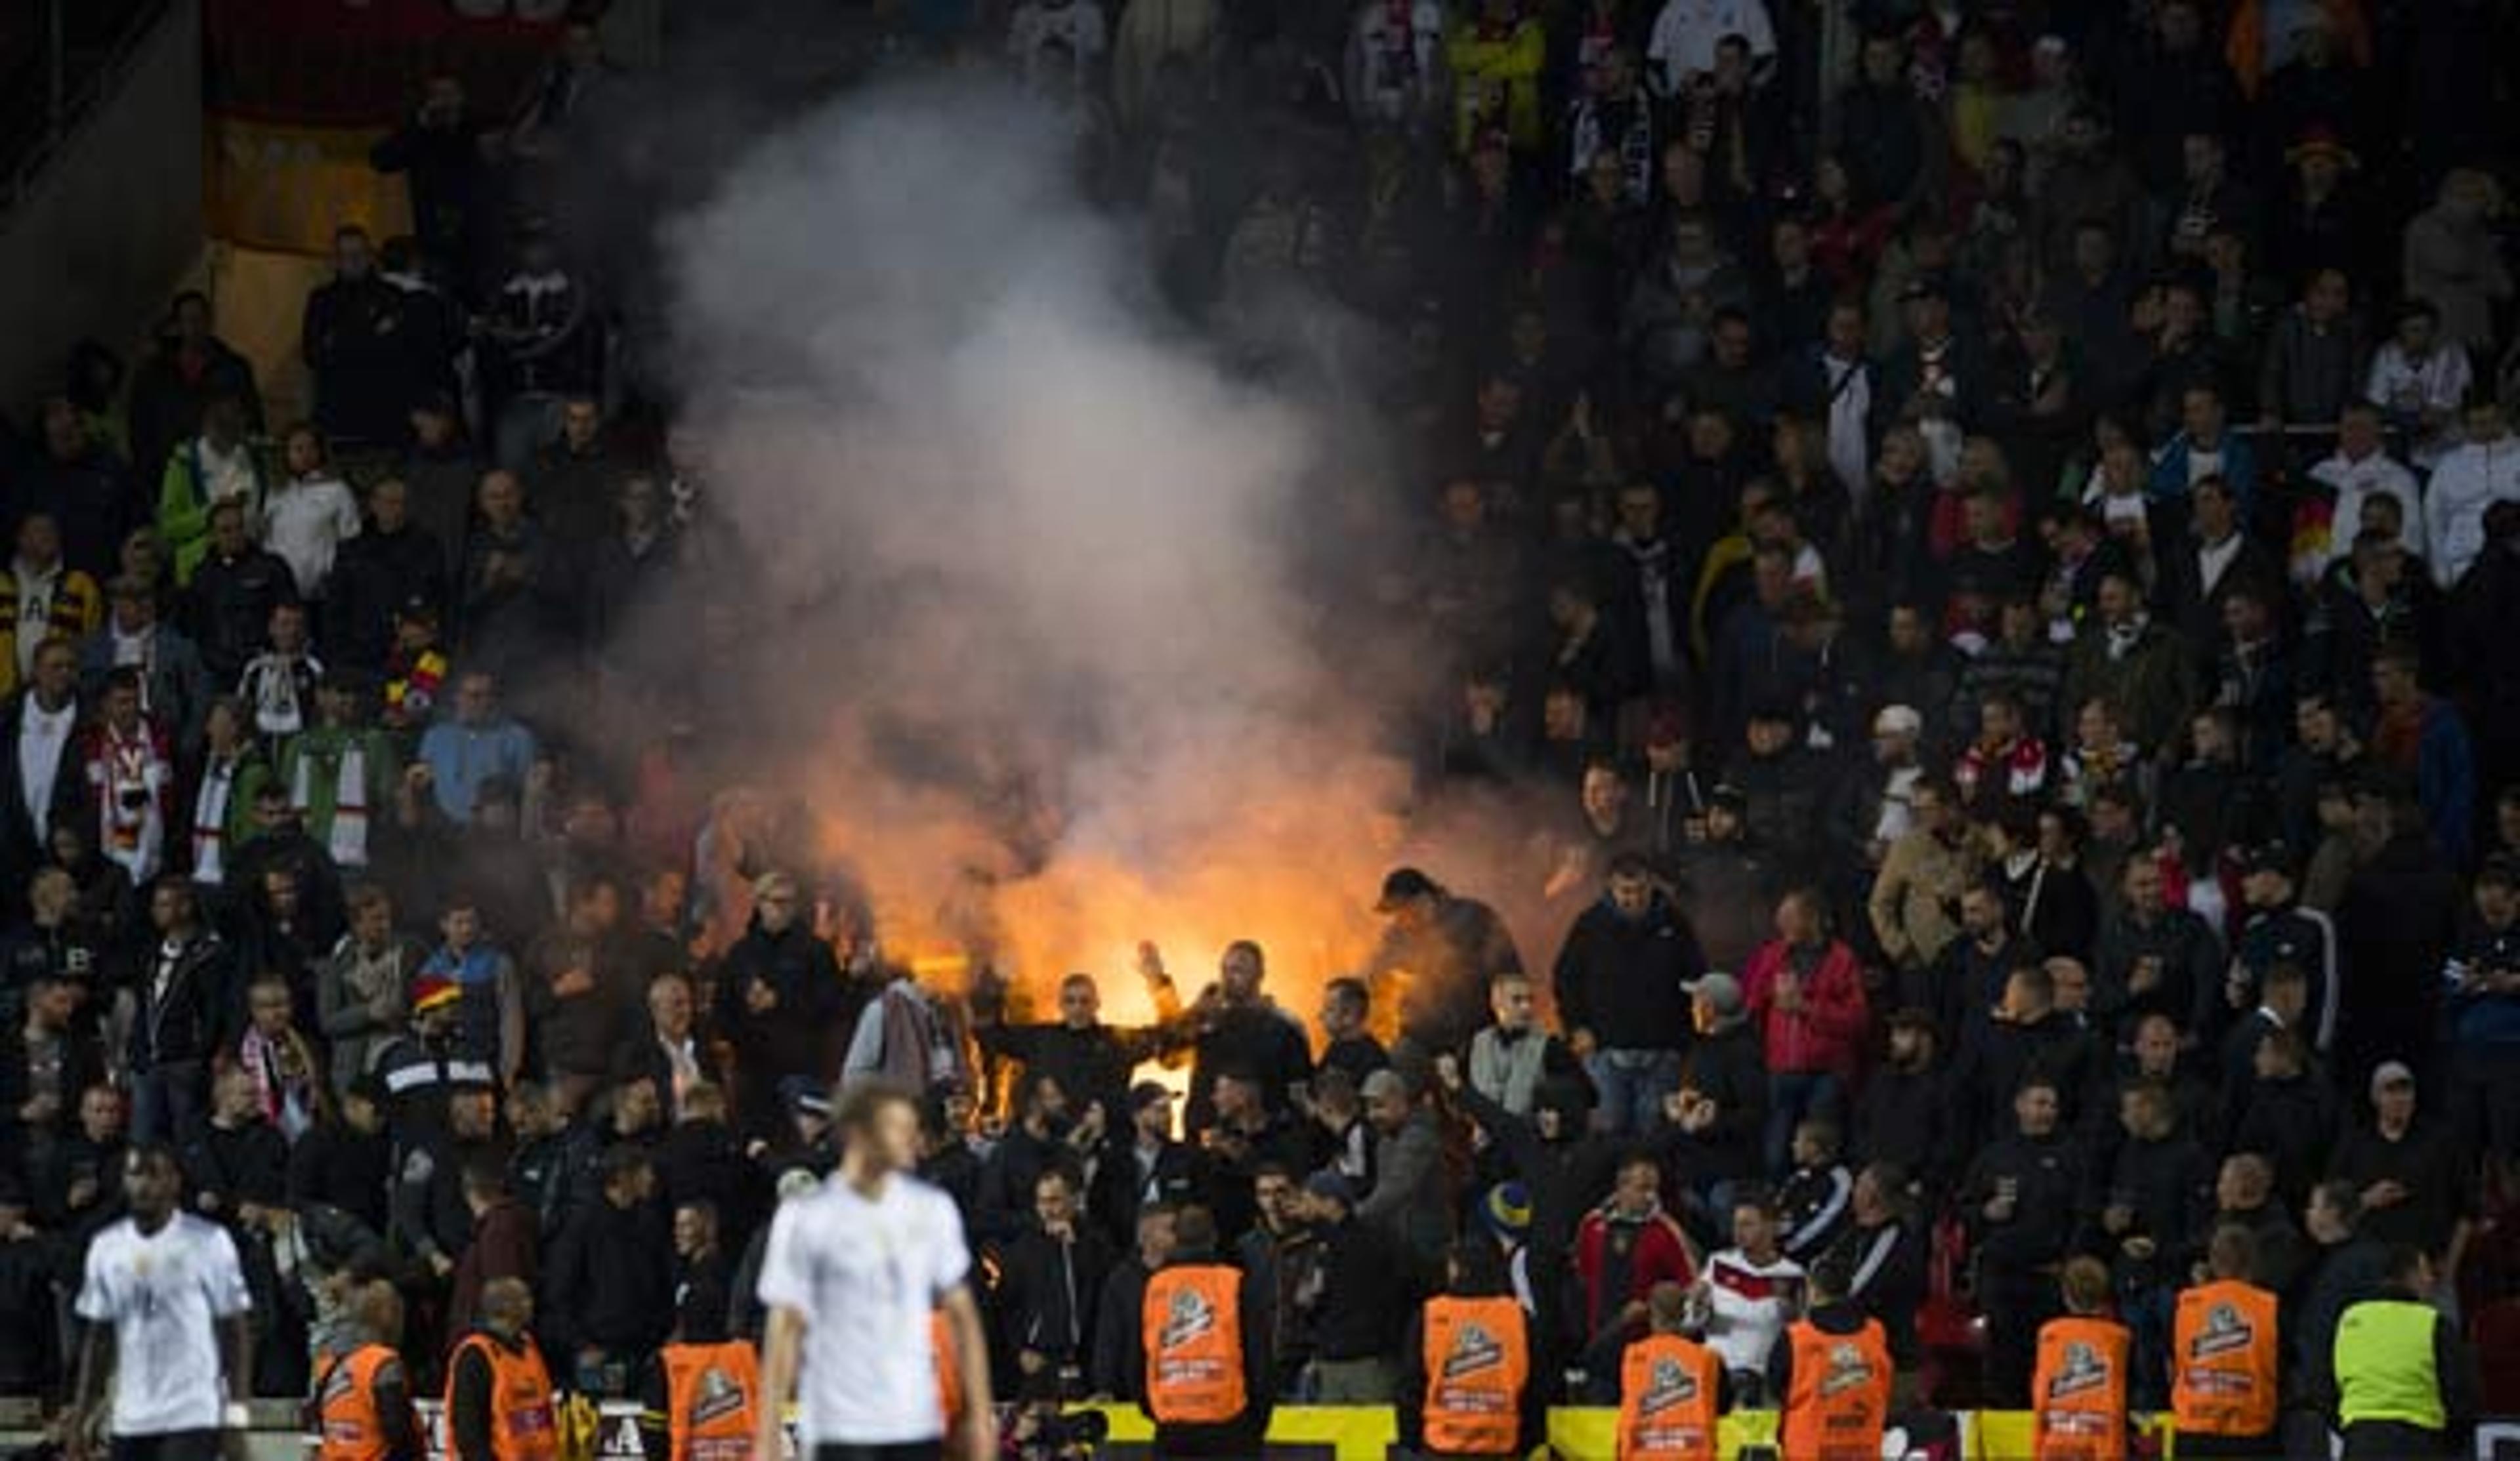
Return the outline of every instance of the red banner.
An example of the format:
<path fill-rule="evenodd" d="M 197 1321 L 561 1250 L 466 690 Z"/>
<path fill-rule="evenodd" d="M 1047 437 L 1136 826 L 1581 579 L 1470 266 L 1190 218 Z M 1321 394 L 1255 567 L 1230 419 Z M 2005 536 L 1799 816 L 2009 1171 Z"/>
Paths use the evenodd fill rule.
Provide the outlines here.
<path fill-rule="evenodd" d="M 497 116 L 513 106 L 550 55 L 559 31 L 556 22 L 462 17 L 443 0 L 206 0 L 204 18 L 208 106 L 214 113 L 258 121 L 312 125 L 379 126 L 390 124 L 411 109 L 430 74 L 450 73 L 463 77 L 478 109 Z"/>

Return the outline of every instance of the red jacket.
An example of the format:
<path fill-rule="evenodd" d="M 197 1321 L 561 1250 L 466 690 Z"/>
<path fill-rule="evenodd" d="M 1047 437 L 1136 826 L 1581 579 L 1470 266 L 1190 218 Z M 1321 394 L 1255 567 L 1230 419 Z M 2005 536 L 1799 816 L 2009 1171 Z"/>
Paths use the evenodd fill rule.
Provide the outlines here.
<path fill-rule="evenodd" d="M 1790 1013 L 1775 1006 L 1778 985 L 1790 969 L 1784 941 L 1771 939 L 1750 957 L 1743 980 L 1750 1018 L 1762 1028 L 1765 1062 L 1771 1073 L 1830 1073 L 1851 1084 L 1860 1068 L 1869 1017 L 1857 956 L 1844 942 L 1832 940 L 1812 973 L 1802 981 L 1802 1007 Z"/>
<path fill-rule="evenodd" d="M 1659 1207 L 1640 1220 L 1613 1219 L 1606 1205 L 1587 1215 L 1579 1228 L 1575 1256 L 1586 1301 L 1585 1332 L 1597 1336 L 1628 1302 L 1644 1300 L 1654 1285 L 1667 1280 L 1687 1287 L 1696 1280 L 1696 1264 L 1687 1238 L 1678 1222 Z M 1623 1284 L 1615 1284 L 1617 1262 L 1611 1240 L 1614 1222 L 1633 1231 Z"/>

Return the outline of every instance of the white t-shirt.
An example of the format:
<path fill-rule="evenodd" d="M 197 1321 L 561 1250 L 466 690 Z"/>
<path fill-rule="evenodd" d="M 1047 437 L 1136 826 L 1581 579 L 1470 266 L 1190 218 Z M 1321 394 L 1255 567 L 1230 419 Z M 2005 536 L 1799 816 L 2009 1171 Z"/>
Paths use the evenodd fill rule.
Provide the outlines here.
<path fill-rule="evenodd" d="M 1705 1278 L 1708 1296 L 1705 1343 L 1729 1371 L 1765 1374 L 1773 1347 L 1801 1308 L 1804 1271 L 1798 1263 L 1780 1257 L 1767 1266 L 1754 1263 L 1738 1248 L 1722 1250 L 1709 1259 Z"/>
<path fill-rule="evenodd" d="M 802 1443 L 897 1444 L 934 1439 L 943 1432 L 930 1337 L 930 1315 L 939 1298 L 966 1281 L 970 1262 L 959 1212 L 946 1194 L 915 1178 L 894 1174 L 872 1201 L 836 1176 L 778 1209 L 767 1243 L 757 1293 L 764 1307 L 797 1309 L 807 1321 L 799 1385 Z"/>
<path fill-rule="evenodd" d="M 117 1365 L 110 1431 L 118 1438 L 219 1429 L 225 1398 L 218 1321 L 247 1311 L 250 1305 L 237 1251 L 225 1228 L 180 1212 L 154 1235 L 143 1235 L 130 1218 L 116 1222 L 98 1234 L 89 1251 L 75 1311 L 86 1321 L 114 1325 Z"/>
<path fill-rule="evenodd" d="M 267 496 L 264 508 L 264 546 L 289 565 L 300 595 L 319 598 L 327 587 L 339 544 L 360 534 L 362 523 L 358 503 L 344 483 L 329 476 L 295 481 Z"/>

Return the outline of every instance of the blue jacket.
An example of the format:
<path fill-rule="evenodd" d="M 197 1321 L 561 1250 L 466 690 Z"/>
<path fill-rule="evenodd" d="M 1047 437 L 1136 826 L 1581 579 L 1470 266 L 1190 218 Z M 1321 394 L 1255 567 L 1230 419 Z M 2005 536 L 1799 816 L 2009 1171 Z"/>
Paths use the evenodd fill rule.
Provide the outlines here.
<path fill-rule="evenodd" d="M 2244 521 L 2253 508 L 2258 484 L 2258 470 L 2254 449 L 2248 440 L 2227 426 L 2221 445 L 2221 474 L 2230 487 Z M 2148 494 L 2155 500 L 2185 501 L 2190 486 L 2190 457 L 2195 445 L 2184 430 L 2172 438 L 2156 455 Z"/>
<path fill-rule="evenodd" d="M 2417 752 L 2417 794 L 2436 846 L 2455 864 L 2464 865 L 2469 853 L 2476 798 L 2475 769 L 2470 736 L 2454 708 L 2445 700 L 2430 700 L 2422 713 Z"/>

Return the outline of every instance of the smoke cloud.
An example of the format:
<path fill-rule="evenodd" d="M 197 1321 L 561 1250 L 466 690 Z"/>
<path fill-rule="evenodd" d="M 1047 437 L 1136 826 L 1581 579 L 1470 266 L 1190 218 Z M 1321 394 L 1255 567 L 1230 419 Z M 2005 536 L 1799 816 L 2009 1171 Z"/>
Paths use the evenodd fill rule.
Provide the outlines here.
<path fill-rule="evenodd" d="M 1379 455 L 1338 403 L 1346 386 L 1328 366 L 1276 356 L 1265 376 L 1182 326 L 1149 296 L 1143 246 L 1128 221 L 1087 205 L 1072 179 L 1061 119 L 1000 88 L 932 81 L 858 95 L 748 149 L 711 196 L 664 229 L 674 375 L 714 506 L 743 542 L 754 580 L 735 587 L 763 637 L 753 717 L 782 735 L 751 778 L 803 793 L 823 819 L 826 849 L 858 868 L 893 956 L 967 950 L 1032 986 L 1072 968 L 1118 973 L 1140 938 L 1156 940 L 1193 987 L 1228 939 L 1253 936 L 1268 946 L 1278 996 L 1305 1015 L 1320 980 L 1357 967 L 1372 936 L 1373 887 L 1392 853 L 1408 770 L 1388 755 L 1387 715 L 1416 694 L 1360 651 L 1358 622 L 1323 591 L 1360 580 L 1380 555 L 1356 503 L 1372 492 Z"/>

